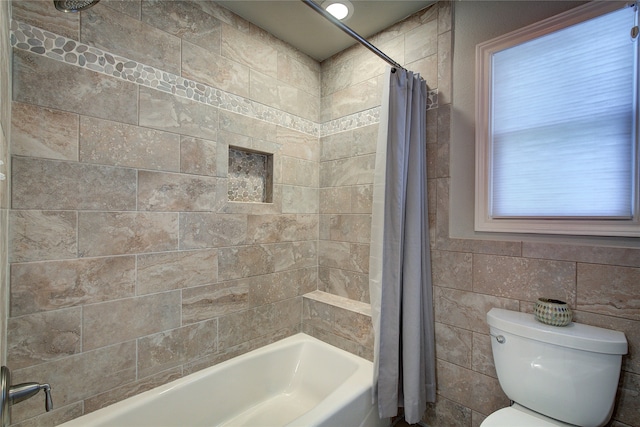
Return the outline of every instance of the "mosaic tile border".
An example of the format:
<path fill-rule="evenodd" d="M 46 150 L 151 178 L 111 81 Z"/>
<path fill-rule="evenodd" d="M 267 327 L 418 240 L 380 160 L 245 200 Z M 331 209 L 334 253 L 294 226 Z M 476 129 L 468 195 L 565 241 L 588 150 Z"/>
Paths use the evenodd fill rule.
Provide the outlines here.
<path fill-rule="evenodd" d="M 12 20 L 10 38 L 12 47 L 100 73 L 215 107 L 319 137 L 377 123 L 379 122 L 380 106 L 320 124 L 219 89 L 119 56 L 19 21 Z M 437 90 L 430 90 L 428 94 L 427 109 L 437 108 Z"/>

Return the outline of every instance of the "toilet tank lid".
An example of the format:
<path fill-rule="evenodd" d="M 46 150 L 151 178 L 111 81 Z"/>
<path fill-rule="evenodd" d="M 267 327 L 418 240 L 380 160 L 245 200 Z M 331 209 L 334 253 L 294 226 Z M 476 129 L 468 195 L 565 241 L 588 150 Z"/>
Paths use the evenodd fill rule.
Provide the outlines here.
<path fill-rule="evenodd" d="M 627 353 L 628 345 L 625 336 L 622 332 L 573 322 L 566 326 L 562 327 L 547 325 L 540 322 L 531 314 L 496 308 L 492 308 L 487 314 L 487 321 L 489 325 L 506 332 L 532 339 L 565 347 L 600 353 L 622 355 Z"/>

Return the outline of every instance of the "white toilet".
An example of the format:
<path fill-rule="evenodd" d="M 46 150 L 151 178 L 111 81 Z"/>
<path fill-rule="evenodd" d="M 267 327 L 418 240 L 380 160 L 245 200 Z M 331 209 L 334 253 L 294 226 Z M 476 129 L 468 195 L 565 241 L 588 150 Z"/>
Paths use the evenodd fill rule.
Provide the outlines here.
<path fill-rule="evenodd" d="M 605 425 L 611 417 L 619 379 L 622 355 L 627 354 L 627 340 L 622 332 L 575 323 L 562 327 L 550 326 L 539 322 L 530 314 L 494 308 L 487 313 L 487 319 L 490 329 L 494 361 L 500 385 L 508 397 L 514 402 L 512 406 L 501 409 L 488 416 L 482 423 L 480 427 L 540 427 L 563 426 L 598 427 Z"/>

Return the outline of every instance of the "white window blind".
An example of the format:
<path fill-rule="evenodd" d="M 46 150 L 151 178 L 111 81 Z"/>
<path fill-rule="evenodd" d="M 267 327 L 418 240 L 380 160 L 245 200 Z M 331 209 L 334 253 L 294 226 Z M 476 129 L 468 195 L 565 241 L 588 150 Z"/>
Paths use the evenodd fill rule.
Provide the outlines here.
<path fill-rule="evenodd" d="M 635 165 L 634 123 L 637 82 L 637 48 L 629 34 L 636 18 L 634 8 L 626 7 L 495 53 L 492 57 L 491 172 L 491 217 L 579 217 L 632 218 Z"/>

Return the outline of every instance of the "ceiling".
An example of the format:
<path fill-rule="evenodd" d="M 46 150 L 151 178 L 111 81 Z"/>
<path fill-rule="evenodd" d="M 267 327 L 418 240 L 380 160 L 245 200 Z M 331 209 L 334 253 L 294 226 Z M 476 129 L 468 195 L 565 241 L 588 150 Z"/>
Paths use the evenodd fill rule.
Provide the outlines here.
<path fill-rule="evenodd" d="M 300 0 L 226 0 L 217 3 L 317 60 L 323 61 L 357 42 L 346 34 Z M 343 22 L 349 27 L 365 39 L 388 27 L 433 3 L 433 0 L 350 0 L 354 7 L 353 15 Z M 323 0 L 314 0 L 320 4 Z"/>

